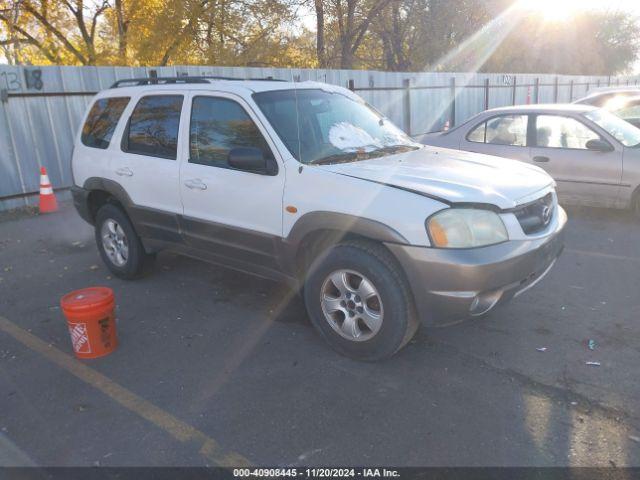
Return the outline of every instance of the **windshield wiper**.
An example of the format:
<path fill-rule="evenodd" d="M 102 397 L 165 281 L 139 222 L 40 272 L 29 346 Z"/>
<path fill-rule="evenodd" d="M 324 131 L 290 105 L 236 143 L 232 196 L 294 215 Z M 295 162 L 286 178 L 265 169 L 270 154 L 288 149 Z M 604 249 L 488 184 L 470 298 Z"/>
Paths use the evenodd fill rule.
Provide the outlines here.
<path fill-rule="evenodd" d="M 380 153 L 385 154 L 391 154 L 400 153 L 408 151 L 413 151 L 422 147 L 415 145 L 399 144 L 396 145 L 392 145 L 379 148 L 367 153 L 374 154 Z"/>
<path fill-rule="evenodd" d="M 345 163 L 350 162 L 358 159 L 358 152 L 345 152 L 343 153 L 335 154 L 324 157 L 318 158 L 310 161 L 309 164 L 322 164 Z"/>
<path fill-rule="evenodd" d="M 322 164 L 345 163 L 355 161 L 360 161 L 380 157 L 384 155 L 416 150 L 420 148 L 419 146 L 415 145 L 397 144 L 399 145 L 392 145 L 379 148 L 366 152 L 346 152 L 335 154 L 310 161 L 309 164 Z"/>

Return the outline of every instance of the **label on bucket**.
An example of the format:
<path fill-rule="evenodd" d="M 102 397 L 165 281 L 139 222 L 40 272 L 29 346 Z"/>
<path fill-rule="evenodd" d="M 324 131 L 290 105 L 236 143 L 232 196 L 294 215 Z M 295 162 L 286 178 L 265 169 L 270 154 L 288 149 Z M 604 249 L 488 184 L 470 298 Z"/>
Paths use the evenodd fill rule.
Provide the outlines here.
<path fill-rule="evenodd" d="M 98 321 L 99 326 L 101 335 L 100 336 L 102 344 L 105 349 L 110 349 L 112 345 L 111 344 L 110 320 L 108 316 Z"/>
<path fill-rule="evenodd" d="M 87 328 L 85 323 L 77 323 L 75 324 L 69 324 L 69 331 L 71 338 L 74 350 L 77 353 L 83 354 L 87 354 L 91 353 L 91 348 L 87 332 Z"/>

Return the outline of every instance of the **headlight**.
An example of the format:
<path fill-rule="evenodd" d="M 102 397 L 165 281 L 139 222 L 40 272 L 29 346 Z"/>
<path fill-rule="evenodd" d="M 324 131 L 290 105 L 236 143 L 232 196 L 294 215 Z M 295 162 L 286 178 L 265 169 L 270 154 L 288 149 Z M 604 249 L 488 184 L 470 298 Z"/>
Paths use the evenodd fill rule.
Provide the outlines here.
<path fill-rule="evenodd" d="M 490 210 L 451 208 L 438 212 L 429 218 L 426 225 L 429 236 L 433 246 L 441 248 L 470 248 L 496 244 L 508 240 L 508 236 L 505 226 L 498 214 Z"/>

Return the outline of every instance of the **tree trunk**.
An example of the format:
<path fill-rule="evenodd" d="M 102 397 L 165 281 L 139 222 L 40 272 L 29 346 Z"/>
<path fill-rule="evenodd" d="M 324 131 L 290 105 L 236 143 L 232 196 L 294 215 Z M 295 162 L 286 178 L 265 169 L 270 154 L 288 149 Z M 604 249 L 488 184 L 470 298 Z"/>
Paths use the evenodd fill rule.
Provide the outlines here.
<path fill-rule="evenodd" d="M 324 9 L 323 0 L 315 0 L 316 21 L 317 29 L 316 36 L 317 42 L 316 46 L 317 58 L 319 68 L 327 68 L 325 50 L 324 23 Z"/>
<path fill-rule="evenodd" d="M 117 24 L 118 48 L 118 56 L 123 65 L 127 65 L 128 34 L 128 23 L 125 19 L 124 7 L 122 0 L 115 0 L 115 4 Z"/>

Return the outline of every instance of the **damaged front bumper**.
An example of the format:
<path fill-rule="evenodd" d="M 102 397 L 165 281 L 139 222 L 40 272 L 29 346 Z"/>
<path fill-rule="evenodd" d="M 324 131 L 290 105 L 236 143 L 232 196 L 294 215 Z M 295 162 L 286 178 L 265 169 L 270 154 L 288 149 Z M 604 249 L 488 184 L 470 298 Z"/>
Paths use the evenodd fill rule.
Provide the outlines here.
<path fill-rule="evenodd" d="M 543 236 L 529 239 L 510 241 L 486 247 L 467 249 L 441 249 L 392 244 L 386 244 L 403 267 L 410 284 L 418 313 L 422 321 L 429 325 L 445 325 L 467 318 L 487 313 L 496 306 L 526 291 L 542 279 L 551 269 L 564 248 L 564 228 L 568 217 L 563 209 L 558 206 L 558 214 L 551 231 Z"/>

